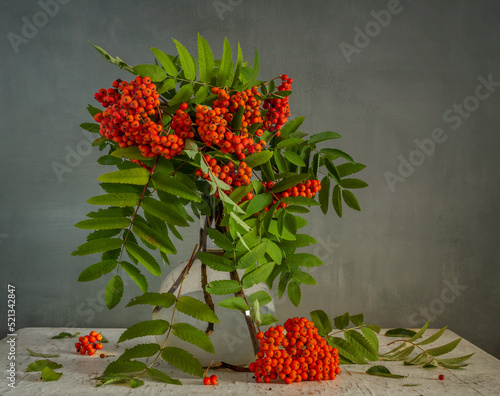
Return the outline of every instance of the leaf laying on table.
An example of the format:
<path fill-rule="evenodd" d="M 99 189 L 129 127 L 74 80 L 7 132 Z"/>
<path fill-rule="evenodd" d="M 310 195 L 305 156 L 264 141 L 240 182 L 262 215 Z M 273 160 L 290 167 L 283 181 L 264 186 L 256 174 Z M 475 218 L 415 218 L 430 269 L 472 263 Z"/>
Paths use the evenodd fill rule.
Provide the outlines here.
<path fill-rule="evenodd" d="M 380 365 L 376 365 L 369 368 L 366 372 L 366 374 L 386 377 L 399 379 L 403 378 L 407 378 L 407 376 L 392 374 L 388 368 L 384 366 Z"/>
<path fill-rule="evenodd" d="M 403 386 L 410 387 L 417 386 L 421 386 L 421 384 L 403 384 Z"/>
<path fill-rule="evenodd" d="M 57 369 L 62 367 L 62 365 L 52 361 L 46 359 L 44 360 L 38 360 L 32 363 L 27 367 L 25 371 L 28 372 L 36 372 L 41 371 L 46 367 L 48 367 L 52 369 Z"/>
<path fill-rule="evenodd" d="M 394 328 L 396 329 L 391 329 L 386 331 L 385 336 L 390 337 L 412 337 L 417 333 L 414 331 L 409 329 L 401 328 Z"/>
<path fill-rule="evenodd" d="M 30 354 L 30 355 L 35 357 L 50 358 L 60 357 L 60 355 L 58 354 L 47 354 L 39 353 L 32 351 L 31 350 L 27 348 L 27 350 Z"/>
<path fill-rule="evenodd" d="M 60 379 L 59 378 L 64 374 L 55 372 L 54 370 L 49 367 L 46 367 L 42 370 L 41 375 L 41 379 L 48 382 L 51 381 L 57 381 Z"/>
<path fill-rule="evenodd" d="M 71 338 L 73 338 L 80 334 L 80 332 L 76 332 L 72 334 L 67 332 L 60 332 L 59 334 L 52 337 L 50 338 L 53 339 Z"/>

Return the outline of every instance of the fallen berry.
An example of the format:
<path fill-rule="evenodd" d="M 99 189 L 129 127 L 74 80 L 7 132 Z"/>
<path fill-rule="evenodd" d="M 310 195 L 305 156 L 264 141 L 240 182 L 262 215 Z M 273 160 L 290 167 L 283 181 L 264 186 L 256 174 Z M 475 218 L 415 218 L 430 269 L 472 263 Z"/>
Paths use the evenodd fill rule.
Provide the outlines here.
<path fill-rule="evenodd" d="M 213 385 L 217 385 L 218 383 L 218 379 L 216 375 L 212 375 L 210 378 L 211 384 Z"/>
<path fill-rule="evenodd" d="M 103 352 L 101 355 L 100 353 L 100 358 L 105 358 L 106 356 Z"/>
<path fill-rule="evenodd" d="M 443 374 L 440 374 L 438 378 L 440 379 L 438 380 L 444 380 L 444 378 L 445 378 Z"/>
<path fill-rule="evenodd" d="M 210 377 L 206 377 L 203 379 L 203 383 L 206 385 L 211 385 L 211 379 Z"/>

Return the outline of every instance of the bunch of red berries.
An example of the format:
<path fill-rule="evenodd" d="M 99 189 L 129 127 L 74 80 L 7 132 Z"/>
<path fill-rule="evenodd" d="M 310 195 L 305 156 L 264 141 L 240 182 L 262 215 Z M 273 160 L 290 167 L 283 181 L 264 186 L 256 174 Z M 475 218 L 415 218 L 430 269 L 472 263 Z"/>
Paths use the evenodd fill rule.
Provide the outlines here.
<path fill-rule="evenodd" d="M 94 116 L 95 121 L 100 123 L 100 134 L 105 137 L 118 143 L 121 148 L 134 145 L 138 146 L 144 157 L 153 157 L 157 155 L 161 155 L 168 159 L 180 154 L 184 146 L 183 138 L 177 134 L 167 135 L 163 129 L 160 107 L 159 94 L 156 90 L 156 86 L 149 77 L 142 77 L 138 76 L 133 80 L 129 82 L 119 80 L 113 81 L 113 88 L 101 89 L 95 95 L 95 99 L 107 109 Z M 176 133 L 177 131 L 177 119 L 176 121 Z"/>
<path fill-rule="evenodd" d="M 203 379 L 204 386 L 205 385 L 218 385 L 218 378 L 216 375 L 213 375 L 209 376 L 205 376 Z"/>
<path fill-rule="evenodd" d="M 252 168 L 247 166 L 246 162 L 241 162 L 237 167 L 232 161 L 228 161 L 226 164 L 218 163 L 216 159 L 209 156 L 209 154 L 205 154 L 204 159 L 213 176 L 216 177 L 225 183 L 232 187 L 237 187 L 250 184 L 252 175 Z M 194 173 L 198 176 L 209 180 L 210 176 L 209 172 L 205 173 L 200 169 L 197 169 Z"/>
<path fill-rule="evenodd" d="M 305 197 L 312 198 L 321 190 L 321 182 L 318 180 L 308 180 L 298 183 L 297 185 L 287 189 L 287 190 L 277 193 L 272 193 L 273 199 L 272 203 L 264 210 L 269 211 L 274 204 L 279 201 L 283 198 L 288 197 L 294 197 L 301 196 Z M 266 188 L 267 191 L 271 191 L 275 184 L 273 181 L 269 181 L 261 184 Z M 281 202 L 276 209 L 285 208 L 290 204 L 288 204 Z"/>
<path fill-rule="evenodd" d="M 219 146 L 222 153 L 236 154 L 238 160 L 243 160 L 247 154 L 251 154 L 262 150 L 266 143 L 265 141 L 259 141 L 255 144 L 254 137 L 249 134 L 248 126 L 264 122 L 260 112 L 261 100 L 255 97 L 261 96 L 256 86 L 250 89 L 230 95 L 224 89 L 216 87 L 212 87 L 212 93 L 217 94 L 217 99 L 212 102 L 211 109 L 207 106 L 198 105 L 195 107 L 196 113 L 196 123 L 200 137 L 204 141 L 208 147 L 214 145 Z M 241 126 L 239 130 L 232 130 L 230 125 L 233 119 L 234 115 L 241 108 L 243 108 Z M 263 129 L 257 129 L 254 135 L 258 138 L 263 135 Z"/>
<path fill-rule="evenodd" d="M 288 96 L 281 98 L 266 99 L 262 107 L 269 110 L 266 115 L 266 120 L 262 126 L 272 132 L 276 132 L 276 136 L 280 135 L 280 130 L 287 121 L 287 118 L 290 114 Z M 294 80 L 286 75 L 281 75 L 282 84 L 276 88 L 280 91 L 289 91 Z"/>
<path fill-rule="evenodd" d="M 304 380 L 333 380 L 341 371 L 338 365 L 340 360 L 337 348 L 332 347 L 319 335 L 314 323 L 304 318 L 295 318 L 286 320 L 284 326 L 271 327 L 265 332 L 257 332 L 257 337 L 260 341 L 260 350 L 257 354 L 257 360 L 249 365 L 250 371 L 254 372 L 256 382 L 263 382 L 268 383 L 278 378 L 282 380 L 287 384 Z"/>
<path fill-rule="evenodd" d="M 103 348 L 103 344 L 101 343 L 103 336 L 95 331 L 91 331 L 88 335 L 79 337 L 79 342 L 75 343 L 76 352 L 83 355 L 88 354 L 90 357 L 94 354 L 96 350 L 100 350 Z"/>

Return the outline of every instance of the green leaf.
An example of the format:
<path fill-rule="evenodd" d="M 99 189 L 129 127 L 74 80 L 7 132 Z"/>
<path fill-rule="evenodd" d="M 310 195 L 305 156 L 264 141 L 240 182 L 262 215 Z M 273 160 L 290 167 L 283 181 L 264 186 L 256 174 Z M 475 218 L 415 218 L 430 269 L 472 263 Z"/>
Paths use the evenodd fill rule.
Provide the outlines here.
<path fill-rule="evenodd" d="M 244 288 L 248 288 L 260 282 L 264 282 L 269 276 L 272 272 L 274 268 L 275 264 L 274 262 L 270 262 L 265 264 L 261 265 L 257 268 L 245 274 L 242 279 L 242 283 Z"/>
<path fill-rule="evenodd" d="M 52 337 L 50 338 L 53 339 L 71 338 L 75 338 L 78 334 L 79 336 L 80 332 L 76 332 L 72 334 L 67 332 L 60 332 L 59 334 Z"/>
<path fill-rule="evenodd" d="M 222 295 L 235 293 L 241 290 L 241 286 L 238 281 L 234 280 L 216 280 L 218 281 L 213 281 L 208 284 L 205 289 L 208 293 L 218 295 Z"/>
<path fill-rule="evenodd" d="M 48 358 L 53 358 L 60 357 L 60 355 L 58 354 L 48 354 L 38 353 L 31 350 L 27 348 L 27 350 L 31 356 L 37 357 Z"/>
<path fill-rule="evenodd" d="M 200 81 L 207 83 L 211 83 L 210 82 L 214 68 L 214 59 L 212 51 L 209 45 L 205 39 L 198 33 L 198 39 L 197 43 L 198 47 L 198 61 L 199 69 Z"/>
<path fill-rule="evenodd" d="M 149 76 L 153 82 L 157 82 L 162 81 L 166 78 L 166 74 L 164 69 L 159 66 L 150 64 L 141 64 L 133 67 L 134 73 L 140 76 L 144 77 Z"/>
<path fill-rule="evenodd" d="M 211 228 L 208 228 L 207 231 L 208 236 L 214 241 L 217 246 L 226 251 L 233 251 L 234 249 L 232 243 L 227 236 L 223 234 L 215 229 Z"/>
<path fill-rule="evenodd" d="M 349 189 L 359 189 L 367 187 L 368 185 L 367 183 L 359 179 L 353 178 L 345 178 L 347 179 L 342 179 L 340 183 L 341 187 Z"/>
<path fill-rule="evenodd" d="M 62 365 L 52 361 L 48 360 L 38 360 L 34 362 L 30 364 L 29 364 L 25 371 L 28 372 L 36 372 L 41 371 L 45 368 L 48 367 L 51 369 L 58 369 L 62 367 Z"/>
<path fill-rule="evenodd" d="M 197 257 L 202 261 L 202 263 L 213 269 L 218 271 L 231 272 L 235 270 L 235 267 L 232 261 L 224 257 L 215 255 L 214 254 L 199 252 L 201 253 L 197 253 Z"/>
<path fill-rule="evenodd" d="M 430 360 L 428 356 L 423 352 L 410 360 L 406 360 L 404 361 L 404 365 L 419 365 L 424 364 Z"/>
<path fill-rule="evenodd" d="M 140 296 L 135 297 L 128 303 L 126 307 L 137 305 L 144 304 L 155 306 L 160 306 L 164 308 L 168 308 L 174 304 L 176 300 L 176 296 L 171 293 L 163 293 L 147 292 Z"/>
<path fill-rule="evenodd" d="M 287 122 L 282 128 L 280 132 L 280 137 L 284 138 L 284 139 L 288 138 L 290 134 L 296 131 L 304 121 L 306 117 L 296 117 L 295 119 Z"/>
<path fill-rule="evenodd" d="M 164 360 L 170 364 L 187 373 L 194 376 L 203 377 L 204 370 L 200 362 L 192 355 L 188 352 L 180 348 L 176 347 L 165 347 L 163 350 L 161 355 Z"/>
<path fill-rule="evenodd" d="M 266 252 L 277 265 L 281 265 L 283 255 L 280 247 L 270 240 L 268 240 L 266 251 Z"/>
<path fill-rule="evenodd" d="M 176 67 L 171 58 L 161 50 L 154 48 L 151 47 L 150 49 L 166 71 L 170 76 L 175 77 L 177 76 L 178 72 Z"/>
<path fill-rule="evenodd" d="M 231 84 L 229 84 L 230 87 L 234 87 L 238 82 L 241 72 L 241 68 L 243 60 L 242 50 L 241 49 L 239 41 L 238 43 L 238 49 L 237 62 L 235 68 L 234 75 Z"/>
<path fill-rule="evenodd" d="M 180 214 L 174 205 L 148 197 L 144 197 L 141 206 L 145 212 L 147 212 L 156 217 L 166 222 L 170 225 L 171 224 L 178 226 L 184 227 L 189 225 L 188 221 Z"/>
<path fill-rule="evenodd" d="M 388 368 L 384 366 L 380 365 L 376 365 L 369 368 L 366 372 L 368 374 L 378 376 L 393 378 L 397 379 L 406 378 L 408 377 L 406 376 L 392 374 Z"/>
<path fill-rule="evenodd" d="M 431 336 L 424 340 L 423 340 L 416 344 L 419 345 L 425 345 L 433 343 L 435 341 L 440 338 L 443 333 L 444 333 L 448 326 L 445 326 L 445 327 L 441 329 Z"/>
<path fill-rule="evenodd" d="M 112 374 L 119 374 L 124 373 L 139 372 L 147 369 L 147 365 L 145 363 L 138 361 L 121 360 L 117 360 L 112 362 L 108 365 L 103 373 L 104 376 Z"/>
<path fill-rule="evenodd" d="M 98 179 L 99 181 L 109 183 L 117 183 L 139 185 L 146 185 L 148 182 L 150 174 L 147 170 L 141 167 L 137 167 L 139 168 L 126 169 L 108 173 L 101 175 Z"/>
<path fill-rule="evenodd" d="M 98 158 L 97 162 L 102 165 L 118 165 L 122 163 L 122 160 L 113 156 L 109 155 L 104 155 L 99 158 Z"/>
<path fill-rule="evenodd" d="M 380 356 L 380 360 L 388 361 L 392 361 L 405 360 L 412 353 L 415 348 L 415 346 L 411 345 L 407 347 L 400 350 L 395 353 L 391 354 L 385 354 L 382 356 Z M 409 345 L 407 344 L 402 344 L 405 345 Z"/>
<path fill-rule="evenodd" d="M 273 314 L 269 313 L 265 314 L 261 314 L 260 317 L 260 326 L 267 326 L 273 323 L 278 322 L 278 320 Z"/>
<path fill-rule="evenodd" d="M 59 378 L 64 374 L 55 372 L 52 368 L 48 367 L 46 367 L 42 370 L 41 375 L 41 379 L 48 382 L 51 381 L 57 381 L 60 379 Z"/>
<path fill-rule="evenodd" d="M 163 335 L 168 329 L 170 325 L 167 321 L 159 319 L 155 319 L 136 323 L 123 332 L 118 341 L 118 343 L 128 340 L 145 336 L 154 335 Z"/>
<path fill-rule="evenodd" d="M 349 324 L 349 314 L 347 311 L 345 314 L 338 316 L 334 318 L 334 323 L 337 329 L 342 330 L 348 326 Z"/>
<path fill-rule="evenodd" d="M 126 244 L 125 247 L 128 253 L 146 268 L 151 273 L 156 276 L 161 276 L 161 269 L 159 265 L 152 255 L 144 249 L 135 243 L 129 240 Z"/>
<path fill-rule="evenodd" d="M 174 106 L 179 104 L 185 102 L 189 101 L 194 94 L 194 92 L 193 85 L 189 84 L 188 84 L 181 87 L 174 96 L 169 102 L 169 106 Z"/>
<path fill-rule="evenodd" d="M 253 188 L 251 184 L 243 186 L 242 186 L 235 188 L 233 192 L 229 195 L 229 199 L 236 203 L 239 203 L 244 196 L 248 194 L 248 192 L 252 191 Z"/>
<path fill-rule="evenodd" d="M 106 60 L 112 64 L 116 65 L 120 67 L 120 69 L 124 69 L 132 73 L 133 73 L 133 69 L 122 60 L 118 57 L 113 57 L 109 55 L 110 54 L 100 47 L 95 45 L 91 42 L 90 42 L 93 47 L 102 55 L 103 55 Z"/>
<path fill-rule="evenodd" d="M 220 323 L 214 311 L 203 302 L 192 297 L 188 296 L 183 296 L 178 299 L 176 307 L 179 311 L 196 319 L 212 323 Z"/>
<path fill-rule="evenodd" d="M 289 139 L 284 139 L 277 144 L 276 147 L 278 149 L 286 148 L 289 147 L 294 146 L 303 142 L 304 142 L 304 140 L 300 138 L 287 138 Z"/>
<path fill-rule="evenodd" d="M 275 150 L 274 153 L 274 159 L 278 168 L 278 169 L 281 173 L 285 173 L 288 172 L 288 163 L 287 163 L 279 150 Z"/>
<path fill-rule="evenodd" d="M 127 146 L 129 147 L 125 147 L 117 149 L 110 153 L 111 156 L 119 158 L 133 159 L 140 160 L 150 160 L 150 158 L 143 157 L 141 152 L 137 146 Z"/>
<path fill-rule="evenodd" d="M 189 324 L 185 323 L 179 323 L 172 325 L 173 334 L 182 340 L 190 343 L 210 353 L 215 353 L 215 351 L 211 340 L 205 332 Z"/>
<path fill-rule="evenodd" d="M 89 198 L 86 202 L 95 205 L 109 206 L 130 207 L 134 207 L 138 205 L 140 200 L 140 195 L 133 193 L 111 193 L 97 196 Z"/>
<path fill-rule="evenodd" d="M 329 174 L 334 180 L 337 184 L 340 184 L 340 176 L 334 164 L 329 160 L 325 158 L 324 160 L 324 164 L 327 169 L 329 172 Z"/>
<path fill-rule="evenodd" d="M 343 177 L 356 173 L 362 170 L 366 167 L 366 165 L 358 163 L 353 164 L 349 163 L 345 163 L 337 166 L 337 169 L 340 176 Z"/>
<path fill-rule="evenodd" d="M 312 198 L 305 197 L 301 196 L 298 196 L 294 197 L 285 197 L 280 200 L 284 203 L 296 205 L 315 206 L 319 206 L 320 204 Z"/>
<path fill-rule="evenodd" d="M 175 385 L 182 385 L 182 382 L 176 379 L 171 378 L 171 377 L 164 373 L 158 370 L 153 368 L 149 368 L 147 372 L 148 375 L 152 378 L 159 381 Z"/>
<path fill-rule="evenodd" d="M 360 314 L 354 315 L 350 315 L 350 321 L 356 326 L 361 326 L 364 322 L 364 316 L 361 312 Z"/>
<path fill-rule="evenodd" d="M 375 361 L 379 360 L 378 351 L 373 344 L 360 333 L 355 330 L 349 330 L 343 333 L 346 340 L 352 344 L 355 344 L 357 348 L 360 348 L 363 354 L 366 358 L 370 360 Z"/>
<path fill-rule="evenodd" d="M 421 338 L 427 329 L 430 323 L 430 320 L 428 320 L 420 330 L 413 336 L 406 341 L 410 342 L 414 342 L 418 339 Z"/>
<path fill-rule="evenodd" d="M 217 77 L 216 84 L 219 87 L 223 87 L 227 85 L 233 65 L 232 62 L 232 52 L 230 44 L 227 38 L 225 36 L 223 47 L 223 53 Z"/>
<path fill-rule="evenodd" d="M 146 277 L 142 274 L 138 268 L 131 264 L 127 262 L 121 260 L 120 265 L 121 267 L 139 287 L 143 293 L 147 293 L 148 289 L 148 283 Z"/>
<path fill-rule="evenodd" d="M 117 261 L 113 259 L 105 260 L 98 263 L 94 264 L 83 270 L 78 279 L 79 282 L 88 282 L 97 279 L 106 274 L 109 273 L 115 269 L 117 265 Z"/>
<path fill-rule="evenodd" d="M 283 154 L 286 159 L 293 164 L 297 166 L 306 166 L 305 163 L 301 157 L 296 153 L 292 151 L 285 151 Z"/>
<path fill-rule="evenodd" d="M 272 301 L 272 297 L 266 292 L 261 290 L 253 293 L 249 296 L 248 295 L 248 300 L 250 305 L 253 306 L 254 303 L 257 299 L 259 302 L 259 306 L 263 306 L 271 302 Z"/>
<path fill-rule="evenodd" d="M 342 190 L 342 196 L 344 200 L 345 203 L 351 208 L 356 210 L 361 211 L 360 205 L 355 196 L 351 191 L 347 190 Z"/>
<path fill-rule="evenodd" d="M 323 263 L 321 259 L 320 259 L 316 256 L 312 254 L 306 253 L 296 253 L 296 254 L 289 256 L 288 257 L 289 264 L 293 266 L 312 267 L 323 265 Z"/>
<path fill-rule="evenodd" d="M 317 310 L 310 312 L 311 318 L 312 319 L 314 323 L 316 328 L 318 329 L 318 333 L 323 337 L 324 337 L 330 333 L 333 329 L 331 322 L 328 316 L 324 311 L 320 310 Z"/>
<path fill-rule="evenodd" d="M 218 305 L 225 308 L 233 309 L 243 311 L 249 310 L 250 309 L 245 300 L 243 297 L 231 297 L 221 301 L 216 305 Z"/>
<path fill-rule="evenodd" d="M 99 113 L 102 113 L 103 110 L 95 107 L 89 104 L 87 107 L 87 110 L 92 117 Z"/>
<path fill-rule="evenodd" d="M 257 152 L 253 154 L 252 154 L 245 158 L 245 161 L 248 166 L 254 168 L 270 160 L 270 159 L 273 155 L 273 153 L 269 150 L 264 150 L 266 151 Z"/>
<path fill-rule="evenodd" d="M 394 328 L 396 329 L 391 329 L 386 331 L 385 336 L 390 337 L 410 337 L 415 336 L 416 332 L 412 330 L 401 328 Z"/>
<path fill-rule="evenodd" d="M 378 354 L 379 347 L 379 343 L 378 338 L 374 330 L 368 327 L 362 327 L 361 330 L 363 334 L 372 345 L 377 353 Z"/>
<path fill-rule="evenodd" d="M 272 203 L 273 198 L 271 194 L 269 193 L 262 193 L 264 194 L 259 194 L 254 196 L 254 197 L 247 206 L 246 211 L 247 216 L 248 216 L 252 215 L 261 211 L 265 208 Z"/>
<path fill-rule="evenodd" d="M 309 285 L 315 285 L 318 283 L 317 282 L 310 274 L 303 271 L 300 268 L 291 266 L 293 267 L 291 267 L 293 278 L 293 279 L 300 283 L 303 283 Z"/>
<path fill-rule="evenodd" d="M 111 309 L 118 305 L 123 295 L 124 287 L 122 278 L 118 275 L 115 275 L 108 283 L 105 289 L 105 302 L 108 309 Z"/>
<path fill-rule="evenodd" d="M 339 337 L 329 337 L 326 342 L 333 347 L 336 347 L 339 351 L 339 355 L 343 358 L 348 360 L 351 362 L 358 364 L 367 364 L 366 360 L 361 350 L 354 345 Z"/>
<path fill-rule="evenodd" d="M 99 218 L 84 220 L 79 222 L 74 226 L 81 229 L 101 230 L 114 229 L 122 229 L 127 228 L 130 224 L 130 220 L 126 218 L 120 217 L 111 217 L 107 218 L 103 217 Z"/>
<path fill-rule="evenodd" d="M 275 185 L 272 190 L 274 192 L 281 192 L 286 190 L 309 178 L 309 174 L 291 174 L 285 178 Z"/>
<path fill-rule="evenodd" d="M 71 254 L 75 256 L 81 256 L 86 255 L 103 252 L 120 248 L 123 242 L 120 238 L 100 238 L 99 239 L 95 239 L 87 242 L 81 245 L 74 251 Z"/>
<path fill-rule="evenodd" d="M 322 212 L 325 214 L 327 214 L 329 208 L 330 186 L 330 178 L 326 175 L 321 181 L 321 189 L 319 192 L 319 200 Z"/>
<path fill-rule="evenodd" d="M 262 243 L 258 245 L 250 251 L 243 255 L 238 261 L 237 269 L 244 269 L 249 267 L 255 264 L 264 257 L 267 249 L 267 239 L 263 240 L 262 239 Z"/>
<path fill-rule="evenodd" d="M 137 388 L 144 385 L 144 381 L 141 380 L 137 378 L 131 378 L 130 383 L 130 385 L 132 389 Z"/>
<path fill-rule="evenodd" d="M 299 285 L 295 281 L 291 281 L 288 285 L 287 291 L 290 301 L 297 307 L 299 306 L 301 299 L 301 290 Z"/>
<path fill-rule="evenodd" d="M 93 123 L 83 123 L 79 126 L 83 129 L 93 133 L 99 133 L 100 129 L 100 128 L 99 124 Z"/>
<path fill-rule="evenodd" d="M 160 350 L 160 346 L 155 343 L 148 343 L 146 344 L 140 344 L 135 346 L 131 348 L 127 348 L 123 354 L 119 356 L 117 360 L 127 360 L 146 357 L 150 357 L 156 354 Z"/>
<path fill-rule="evenodd" d="M 144 223 L 136 221 L 133 227 L 133 231 L 141 240 L 166 254 L 176 254 L 177 252 L 175 247 L 170 239 L 166 233 L 161 233 L 155 230 L 148 225 Z"/>
<path fill-rule="evenodd" d="M 427 350 L 427 353 L 435 357 L 438 356 L 451 352 L 458 345 L 462 339 L 462 337 L 451 342 L 441 346 Z"/>
<path fill-rule="evenodd" d="M 309 138 L 308 143 L 310 145 L 319 143 L 320 142 L 328 140 L 336 139 L 341 137 L 341 135 L 335 132 L 327 131 L 328 132 L 324 132 L 313 135 Z"/>
<path fill-rule="evenodd" d="M 475 354 L 473 353 L 471 354 L 459 357 L 454 358 L 442 359 L 438 359 L 439 363 L 448 365 L 452 365 L 459 364 L 467 360 Z"/>
<path fill-rule="evenodd" d="M 200 104 L 205 101 L 205 100 L 210 93 L 210 91 L 209 87 L 205 86 L 202 86 L 197 90 L 194 98 L 192 101 L 193 104 Z M 187 146 L 188 147 L 189 146 L 185 145 L 185 150 Z"/>
<path fill-rule="evenodd" d="M 257 79 L 260 67 L 260 61 L 257 49 L 255 49 L 254 63 L 253 64 L 252 73 L 250 77 L 249 82 L 252 83 Z"/>
<path fill-rule="evenodd" d="M 196 79 L 196 66 L 192 57 L 187 50 L 181 43 L 174 39 L 173 40 L 176 45 L 177 50 L 179 54 L 179 58 L 182 69 L 183 69 L 185 78 L 192 81 Z"/>
<path fill-rule="evenodd" d="M 339 217 L 342 217 L 342 207 L 341 190 L 339 186 L 335 185 L 333 190 L 332 197 L 332 203 L 335 210 L 335 211 Z"/>

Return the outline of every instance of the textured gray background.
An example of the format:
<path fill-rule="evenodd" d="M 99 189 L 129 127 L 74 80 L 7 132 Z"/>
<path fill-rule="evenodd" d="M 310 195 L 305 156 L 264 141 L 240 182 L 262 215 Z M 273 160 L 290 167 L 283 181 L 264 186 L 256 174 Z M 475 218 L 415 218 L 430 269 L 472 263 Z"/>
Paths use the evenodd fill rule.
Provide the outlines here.
<path fill-rule="evenodd" d="M 334 143 L 368 166 L 362 175 L 371 186 L 357 193 L 363 212 L 346 211 L 343 219 L 312 210 L 308 231 L 321 242 L 309 250 L 323 258 L 327 265 L 313 271 L 320 285 L 303 287 L 303 302 L 298 310 L 288 302 L 278 302 L 278 318 L 307 314 L 318 307 L 333 315 L 364 312 L 367 321 L 389 327 L 422 325 L 424 316 L 433 317 L 432 328 L 449 324 L 451 329 L 500 358 L 498 273 L 500 201 L 498 156 L 500 112 L 500 87 L 492 87 L 489 98 L 476 102 L 472 99 L 480 76 L 500 82 L 500 4 L 496 1 L 400 1 L 399 14 L 392 14 L 390 24 L 377 30 L 372 13 L 387 9 L 388 1 L 155 1 L 68 1 L 44 20 L 37 1 L 0 1 L 3 37 L 0 42 L 1 76 L 0 94 L 2 143 L 0 147 L 1 190 L 0 233 L 1 280 L 5 291 L 8 282 L 17 286 L 17 326 L 81 326 L 98 328 L 128 325 L 151 316 L 141 307 L 124 309 L 122 305 L 110 312 L 103 307 L 102 296 L 105 280 L 84 284 L 76 283 L 77 275 L 96 258 L 70 256 L 70 252 L 84 240 L 86 233 L 72 226 L 93 208 L 84 201 L 100 192 L 96 178 L 108 170 L 97 164 L 98 149 L 88 150 L 88 140 L 77 125 L 90 120 L 85 108 L 99 88 L 108 86 L 114 78 L 130 76 L 109 64 L 89 45 L 90 40 L 133 65 L 152 61 L 149 45 L 175 53 L 171 37 L 178 39 L 196 56 L 196 35 L 199 31 L 210 43 L 217 58 L 221 55 L 224 35 L 235 45 L 239 41 L 248 60 L 253 62 L 253 49 L 258 48 L 261 58 L 260 78 L 269 79 L 285 72 L 295 79 L 291 104 L 293 116 L 306 115 L 302 130 L 312 133 L 335 129 L 344 137 Z M 356 29 L 372 28 L 372 39 L 346 61 L 340 43 L 354 44 Z M 436 128 L 441 128 L 448 138 L 431 153 L 419 158 L 415 141 L 429 139 Z M 21 35 L 25 21 L 36 17 L 41 27 L 14 51 L 7 34 Z M 180 255 L 171 259 L 174 266 L 187 257 L 197 237 L 197 228 L 184 229 L 185 241 L 177 244 Z M 385 172 L 397 173 L 402 159 L 420 163 L 390 189 Z M 447 109 L 464 102 L 476 108 L 453 122 L 442 119 Z M 132 284 L 124 302 L 140 291 Z M 67 166 L 65 173 L 57 175 L 53 166 Z M 159 286 L 160 279 L 149 279 L 152 291 Z M 0 337 L 6 334 L 6 324 L 0 326 Z M 3 297 L 2 318 L 7 307 Z"/>

